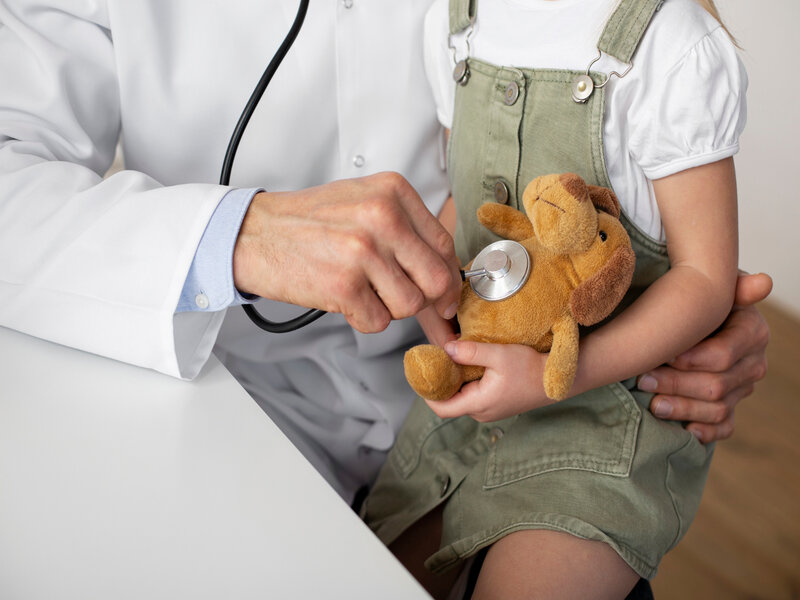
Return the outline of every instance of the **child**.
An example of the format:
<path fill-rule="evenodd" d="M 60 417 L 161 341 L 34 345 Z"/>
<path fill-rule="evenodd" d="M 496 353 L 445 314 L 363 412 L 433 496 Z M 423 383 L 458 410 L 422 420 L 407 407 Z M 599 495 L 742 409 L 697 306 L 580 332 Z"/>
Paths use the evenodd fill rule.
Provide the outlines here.
<path fill-rule="evenodd" d="M 364 508 L 365 520 L 434 595 L 440 596 L 453 580 L 425 572 L 421 562 L 433 573 L 444 573 L 488 547 L 475 590 L 475 598 L 624 597 L 639 577 L 652 578 L 663 555 L 682 538 L 697 509 L 713 449 L 703 445 L 679 424 L 657 420 L 647 409 L 651 396 L 636 388 L 635 376 L 666 362 L 716 329 L 731 309 L 736 277 L 738 239 L 733 157 L 744 122 L 746 75 L 710 1 L 678 0 L 482 0 L 437 0 L 426 19 L 426 66 L 442 124 L 449 129 L 448 167 L 457 217 L 456 248 L 463 264 L 494 238 L 476 222 L 475 212 L 482 202 L 503 202 L 519 208 L 525 184 L 544 173 L 575 172 L 591 183 L 615 190 L 638 259 L 634 280 L 620 316 L 582 338 L 578 373 L 569 398 L 556 404 L 545 397 L 541 378 L 545 357 L 524 346 L 455 342 L 451 326 L 428 311 L 419 318 L 431 341 L 442 344 L 456 362 L 486 366 L 485 375 L 444 402 L 416 403 Z M 453 223 L 453 206 L 448 202 L 439 218 Z"/>

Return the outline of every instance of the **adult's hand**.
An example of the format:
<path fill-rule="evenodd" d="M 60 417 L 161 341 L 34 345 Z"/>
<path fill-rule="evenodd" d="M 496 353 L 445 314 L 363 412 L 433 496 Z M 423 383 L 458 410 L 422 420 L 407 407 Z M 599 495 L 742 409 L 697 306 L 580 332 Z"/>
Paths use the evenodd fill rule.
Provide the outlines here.
<path fill-rule="evenodd" d="M 722 327 L 714 334 L 666 365 L 640 377 L 639 389 L 656 392 L 649 407 L 655 415 L 665 419 L 688 421 L 687 429 L 705 443 L 730 437 L 734 429 L 735 404 L 752 393 L 755 383 L 764 377 L 767 368 L 766 349 L 769 338 L 769 330 L 766 321 L 754 305 L 768 296 L 772 288 L 772 279 L 766 274 L 748 275 L 741 272 L 737 284 L 734 308 Z"/>
<path fill-rule="evenodd" d="M 461 283 L 452 237 L 427 209 L 414 189 L 403 177 L 395 173 L 382 173 L 362 178 L 339 181 L 295 192 L 260 193 L 255 196 L 245 216 L 234 250 L 233 269 L 235 285 L 240 291 L 272 299 L 343 314 L 351 325 L 362 332 L 376 332 L 385 329 L 391 320 L 410 317 L 431 304 L 444 319 L 452 318 L 456 311 Z"/>

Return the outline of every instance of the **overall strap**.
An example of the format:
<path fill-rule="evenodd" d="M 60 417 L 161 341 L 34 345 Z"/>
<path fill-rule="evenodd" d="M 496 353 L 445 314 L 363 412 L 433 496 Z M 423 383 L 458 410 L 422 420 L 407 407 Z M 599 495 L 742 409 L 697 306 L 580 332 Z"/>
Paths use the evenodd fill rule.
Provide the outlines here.
<path fill-rule="evenodd" d="M 450 0 L 449 5 L 449 17 L 450 35 L 456 34 L 466 29 L 474 23 L 476 11 L 477 0 Z"/>
<path fill-rule="evenodd" d="M 607 22 L 598 44 L 598 50 L 610 55 L 622 62 L 629 63 L 645 31 L 654 15 L 660 8 L 665 0 L 621 0 L 619 4 Z"/>

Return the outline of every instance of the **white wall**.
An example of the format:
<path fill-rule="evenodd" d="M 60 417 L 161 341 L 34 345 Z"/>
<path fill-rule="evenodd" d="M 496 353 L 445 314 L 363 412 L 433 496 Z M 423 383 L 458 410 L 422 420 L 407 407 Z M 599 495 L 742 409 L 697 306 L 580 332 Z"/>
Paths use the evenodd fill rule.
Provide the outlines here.
<path fill-rule="evenodd" d="M 741 150 L 736 159 L 740 209 L 740 266 L 751 272 L 765 271 L 772 276 L 775 284 L 770 300 L 800 318 L 800 174 L 800 2 L 796 0 L 715 0 L 722 18 L 742 47 L 741 55 L 748 72 L 750 84 L 748 91 L 748 123 L 741 140 Z"/>

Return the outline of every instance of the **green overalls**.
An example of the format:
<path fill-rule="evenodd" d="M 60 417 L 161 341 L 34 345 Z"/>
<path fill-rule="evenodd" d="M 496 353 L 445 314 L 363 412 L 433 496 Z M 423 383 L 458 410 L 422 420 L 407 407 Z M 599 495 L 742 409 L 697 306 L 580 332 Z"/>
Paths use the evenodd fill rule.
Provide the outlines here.
<path fill-rule="evenodd" d="M 416 402 L 361 513 L 384 543 L 389 544 L 419 518 L 444 501 L 442 546 L 425 564 L 434 572 L 444 571 L 509 533 L 523 529 L 551 529 L 610 544 L 641 577 L 652 578 L 663 555 L 684 535 L 697 510 L 713 449 L 700 443 L 679 424 L 656 419 L 648 410 L 652 395 L 636 389 L 634 379 L 605 387 L 495 423 L 479 423 L 468 417 L 441 420 L 420 399 Z M 484 202 L 508 203 L 520 210 L 522 193 L 529 180 L 546 173 L 575 172 L 591 184 L 610 187 L 603 152 L 604 83 L 608 75 L 593 72 L 589 74 L 594 85 L 588 98 L 576 81 L 585 71 L 501 67 L 468 57 L 466 83 L 457 86 L 454 117 L 448 149 L 448 169 L 458 216 L 456 248 L 463 265 L 497 237 L 477 223 L 476 210 Z M 628 64 L 661 0 L 622 0 L 602 32 L 597 48 Z M 665 246 L 643 234 L 624 214 L 622 218 L 638 258 L 633 283 L 622 305 L 627 305 L 669 268 Z M 450 0 L 450 34 L 462 32 L 474 22 L 475 0 Z"/>

